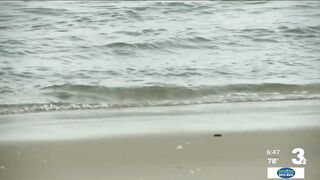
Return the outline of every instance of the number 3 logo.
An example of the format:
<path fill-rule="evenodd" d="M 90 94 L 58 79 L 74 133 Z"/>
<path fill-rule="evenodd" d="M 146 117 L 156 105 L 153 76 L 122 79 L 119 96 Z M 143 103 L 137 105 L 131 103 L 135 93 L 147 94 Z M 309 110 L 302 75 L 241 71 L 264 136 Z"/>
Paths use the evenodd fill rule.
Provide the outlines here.
<path fill-rule="evenodd" d="M 304 156 L 305 153 L 303 149 L 301 148 L 296 148 L 292 150 L 293 155 L 294 154 L 297 154 L 297 158 L 293 158 L 292 161 L 293 164 L 300 165 L 306 165 L 307 163 L 307 161 L 305 157 Z"/>

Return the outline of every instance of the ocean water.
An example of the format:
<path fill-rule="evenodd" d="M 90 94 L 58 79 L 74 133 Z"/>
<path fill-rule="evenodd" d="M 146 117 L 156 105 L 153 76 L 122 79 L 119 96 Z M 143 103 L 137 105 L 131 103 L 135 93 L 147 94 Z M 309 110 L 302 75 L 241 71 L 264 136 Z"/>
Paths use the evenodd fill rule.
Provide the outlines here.
<path fill-rule="evenodd" d="M 6 2 L 0 1 L 0 114 L 72 109 L 162 106 L 171 106 L 193 104 L 253 101 L 320 99 L 320 1 L 269 1 L 255 2 L 251 1 L 175 2 L 162 1 L 128 2 L 43 1 Z"/>

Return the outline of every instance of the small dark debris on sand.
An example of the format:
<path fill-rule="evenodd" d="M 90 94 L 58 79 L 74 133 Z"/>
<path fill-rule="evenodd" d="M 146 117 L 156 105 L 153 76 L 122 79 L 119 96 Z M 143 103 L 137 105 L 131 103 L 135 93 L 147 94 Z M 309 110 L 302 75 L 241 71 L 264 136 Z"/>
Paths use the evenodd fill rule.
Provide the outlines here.
<path fill-rule="evenodd" d="M 212 135 L 215 137 L 222 137 L 222 134 L 216 134 Z"/>

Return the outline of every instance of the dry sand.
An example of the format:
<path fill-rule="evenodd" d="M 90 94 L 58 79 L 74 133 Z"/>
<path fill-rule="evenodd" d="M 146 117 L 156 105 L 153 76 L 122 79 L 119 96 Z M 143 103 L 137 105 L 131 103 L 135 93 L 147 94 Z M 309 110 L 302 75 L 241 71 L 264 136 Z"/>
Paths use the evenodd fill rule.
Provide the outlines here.
<path fill-rule="evenodd" d="M 268 163 L 266 153 L 267 149 L 280 149 L 278 166 L 292 167 L 291 158 L 296 157 L 290 153 L 293 148 L 300 147 L 305 150 L 308 163 L 306 167 L 306 180 L 317 180 L 320 176 L 320 101 L 289 101 L 238 103 L 169 107 L 135 108 L 104 110 L 70 111 L 6 115 L 0 116 L 0 180 L 7 180 L 123 180 L 218 180 L 255 180 L 266 179 Z M 222 136 L 213 136 L 220 133 Z"/>

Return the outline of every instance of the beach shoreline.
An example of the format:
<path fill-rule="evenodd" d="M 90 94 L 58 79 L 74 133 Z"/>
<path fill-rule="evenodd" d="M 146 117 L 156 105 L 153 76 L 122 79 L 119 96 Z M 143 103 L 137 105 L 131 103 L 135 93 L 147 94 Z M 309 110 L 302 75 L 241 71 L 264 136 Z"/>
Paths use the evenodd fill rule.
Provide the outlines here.
<path fill-rule="evenodd" d="M 278 166 L 295 166 L 290 162 L 294 155 L 290 153 L 293 148 L 300 147 L 305 150 L 308 161 L 306 168 L 306 179 L 316 179 L 320 174 L 318 170 L 320 163 L 320 144 L 319 101 L 286 101 L 279 102 L 231 103 L 227 104 L 153 108 L 133 108 L 103 111 L 101 110 L 58 112 L 40 113 L 0 116 L 0 126 L 1 130 L 0 147 L 1 166 L 0 175 L 6 180 L 36 180 L 45 179 L 49 180 L 116 179 L 122 180 L 129 179 L 141 180 L 146 179 L 158 180 L 163 179 L 226 179 L 244 179 L 249 180 L 266 179 L 266 171 L 269 166 L 266 153 L 267 149 L 277 149 L 281 151 Z"/>
<path fill-rule="evenodd" d="M 130 108 L 105 109 L 87 110 L 78 110 L 34 113 L 16 114 L 0 115 L 0 142 L 21 141 L 53 141 L 66 140 L 89 139 L 134 136 L 164 135 L 189 133 L 226 132 L 237 132 L 267 130 L 271 131 L 280 130 L 306 128 L 320 128 L 319 115 L 320 101 L 314 100 L 301 100 L 297 101 L 274 101 L 209 104 L 181 106 Z"/>

